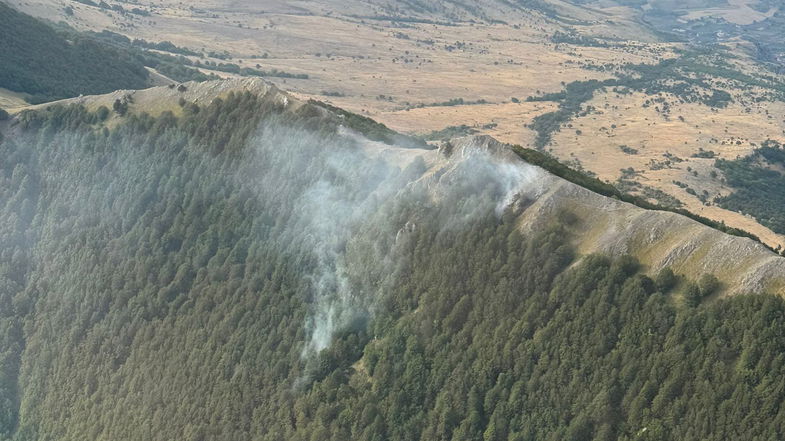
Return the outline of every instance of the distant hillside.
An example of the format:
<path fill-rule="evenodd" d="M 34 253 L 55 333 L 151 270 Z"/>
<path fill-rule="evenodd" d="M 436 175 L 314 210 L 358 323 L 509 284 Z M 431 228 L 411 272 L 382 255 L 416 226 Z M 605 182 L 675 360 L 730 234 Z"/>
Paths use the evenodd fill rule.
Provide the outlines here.
<path fill-rule="evenodd" d="M 486 138 L 460 139 L 437 150 L 398 145 L 385 127 L 297 99 L 258 80 L 204 83 L 77 99 L 21 112 L 0 128 L 7 137 L 0 144 L 0 360 L 0 440 L 150 440 L 377 441 L 672 440 L 781 439 L 785 431 L 782 403 L 785 398 L 785 301 L 769 292 L 783 293 L 784 260 L 747 238 L 732 237 L 673 213 L 651 212 L 592 192 L 524 162 L 515 152 Z M 371 141 L 352 129 L 370 132 L 379 141 Z M 108 110 L 118 99 L 128 105 Z M 724 295 L 752 291 L 758 295 Z"/>
<path fill-rule="evenodd" d="M 0 87 L 29 94 L 33 103 L 86 94 L 106 93 L 114 90 L 144 88 L 147 84 L 148 73 L 140 61 L 123 52 L 80 36 L 74 32 L 69 40 L 45 23 L 15 10 L 4 3 L 0 3 Z"/>
<path fill-rule="evenodd" d="M 479 22 L 500 23 L 513 22 L 532 15 L 540 16 L 556 22 L 571 23 L 585 19 L 600 19 L 602 15 L 588 8 L 582 7 L 581 2 L 558 0 L 479 0 L 473 1 L 451 0 L 411 0 L 390 2 L 386 0 L 357 0 L 350 2 L 331 0 L 320 0 L 319 3 L 333 7 L 348 15 L 354 15 L 365 18 L 379 20 L 389 20 L 400 23 L 427 23 L 448 25 L 463 22 Z"/>

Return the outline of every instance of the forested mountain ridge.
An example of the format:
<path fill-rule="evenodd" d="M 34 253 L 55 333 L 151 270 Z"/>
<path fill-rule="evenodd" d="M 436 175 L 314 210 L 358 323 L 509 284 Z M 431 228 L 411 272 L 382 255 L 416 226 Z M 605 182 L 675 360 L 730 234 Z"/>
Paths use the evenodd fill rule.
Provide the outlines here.
<path fill-rule="evenodd" d="M 573 243 L 585 254 L 597 252 L 615 255 L 632 254 L 646 264 L 652 275 L 665 266 L 695 278 L 706 272 L 716 274 L 721 278 L 728 293 L 770 292 L 779 293 L 785 286 L 785 260 L 755 241 L 728 235 L 679 214 L 643 209 L 582 187 L 600 182 L 589 178 L 570 182 L 549 172 L 540 176 L 542 191 L 532 202 L 533 208 L 522 213 L 518 221 L 523 229 L 540 229 L 553 216 L 564 210 L 571 212 L 576 221 L 572 228 L 580 232 Z M 280 106 L 295 119 L 307 117 L 325 127 L 345 127 L 370 139 L 383 142 L 385 152 L 394 151 L 400 146 L 413 147 L 432 164 L 440 164 L 438 154 L 421 141 L 395 132 L 370 120 L 315 101 L 307 102 L 279 89 L 261 78 L 243 79 L 184 84 L 182 88 L 162 87 L 136 91 L 117 91 L 110 94 L 63 100 L 58 104 L 83 106 L 89 110 L 100 113 L 101 106 L 109 109 L 121 103 L 122 113 L 160 115 L 166 112 L 181 116 L 232 92 L 248 92 L 263 97 L 263 101 Z M 515 148 L 483 136 L 452 139 L 442 151 L 453 149 L 461 150 L 476 148 L 494 151 L 513 162 L 520 161 Z M 125 117 L 114 110 L 108 113 L 104 123 L 110 127 L 122 123 Z M 535 163 L 552 169 L 546 156 L 527 149 L 527 154 L 542 159 Z M 40 111 L 49 108 L 51 103 L 30 107 Z M 241 133 L 231 138 L 243 139 L 249 134 Z M 571 171 L 574 176 L 583 176 L 580 172 Z"/>
<path fill-rule="evenodd" d="M 782 259 L 746 238 L 732 237 L 672 213 L 650 212 L 591 192 L 523 162 L 512 149 L 481 138 L 457 140 L 435 151 L 361 117 L 298 99 L 261 81 L 203 83 L 78 99 L 24 111 L 2 126 L 0 177 L 0 330 L 0 440 L 248 439 L 277 440 L 561 440 L 776 439 L 784 435 L 785 304 L 780 297 L 764 293 L 782 274 Z M 687 254 L 671 253 L 660 272 L 647 257 L 658 251 L 650 247 L 635 260 L 639 237 L 629 232 L 645 214 L 663 219 L 662 229 L 688 227 L 701 240 L 726 242 Z M 762 284 L 740 285 L 717 255 L 731 250 L 770 262 L 763 276 L 747 265 L 731 268 Z M 629 222 L 608 225 L 594 244 L 611 243 L 608 249 L 584 249 L 608 208 Z M 748 289 L 758 294 L 711 298 Z"/>

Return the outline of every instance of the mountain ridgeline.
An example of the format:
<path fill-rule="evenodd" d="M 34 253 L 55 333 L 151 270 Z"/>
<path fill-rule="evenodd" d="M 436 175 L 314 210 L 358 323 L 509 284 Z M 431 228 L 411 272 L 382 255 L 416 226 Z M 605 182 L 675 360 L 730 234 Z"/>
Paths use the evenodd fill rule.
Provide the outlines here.
<path fill-rule="evenodd" d="M 574 242 L 579 214 L 563 208 L 541 218 L 538 229 L 521 228 L 521 221 L 557 178 L 519 159 L 511 150 L 459 143 L 437 151 L 370 140 L 342 126 L 352 118 L 268 88 L 204 97 L 190 88 L 179 104 L 154 116 L 143 113 L 141 94 L 122 118 L 92 104 L 59 104 L 23 112 L 0 126 L 5 136 L 0 145 L 0 408 L 0 440 L 413 440 L 775 440 L 785 436 L 785 302 L 764 292 L 718 298 L 721 287 L 711 275 L 673 273 L 667 268 L 647 277 L 645 265 L 629 255 L 581 255 Z"/>

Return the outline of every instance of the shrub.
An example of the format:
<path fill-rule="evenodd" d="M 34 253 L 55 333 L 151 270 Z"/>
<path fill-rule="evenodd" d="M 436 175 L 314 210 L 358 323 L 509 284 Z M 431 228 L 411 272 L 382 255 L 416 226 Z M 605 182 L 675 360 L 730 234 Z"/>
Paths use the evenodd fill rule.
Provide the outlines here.
<path fill-rule="evenodd" d="M 655 279 L 655 282 L 658 290 L 663 293 L 667 293 L 673 289 L 677 283 L 678 279 L 674 273 L 669 267 L 665 267 L 660 270 Z"/>
<path fill-rule="evenodd" d="M 698 286 L 701 294 L 704 298 L 713 294 L 720 288 L 720 283 L 718 279 L 712 274 L 703 274 L 700 278 L 698 282 Z"/>

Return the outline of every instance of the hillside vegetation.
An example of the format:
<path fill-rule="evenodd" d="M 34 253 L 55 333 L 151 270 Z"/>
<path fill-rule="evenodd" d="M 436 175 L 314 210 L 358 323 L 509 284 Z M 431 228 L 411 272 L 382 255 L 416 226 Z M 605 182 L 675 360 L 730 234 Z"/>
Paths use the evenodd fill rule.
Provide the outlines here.
<path fill-rule="evenodd" d="M 21 113 L 0 146 L 0 222 L 0 435 L 0 439 L 17 440 L 222 440 L 672 440 L 777 439 L 785 435 L 785 356 L 785 302 L 767 294 L 708 300 L 717 287 L 710 276 L 675 277 L 664 270 L 655 281 L 643 275 L 633 258 L 594 256 L 579 260 L 569 244 L 569 212 L 553 218 L 549 227 L 524 236 L 515 224 L 527 196 L 510 203 L 510 188 L 537 177 L 532 166 L 498 162 L 482 153 L 452 159 L 433 174 L 416 149 L 403 149 L 408 161 L 397 163 L 338 131 L 333 117 L 313 105 L 291 106 L 273 95 L 231 94 L 208 104 L 185 103 L 179 117 L 167 111 L 156 117 L 132 112 L 105 128 L 107 112 L 71 105 Z"/>
<path fill-rule="evenodd" d="M 43 22 L 15 10 L 1 1 L 0 3 L 0 87 L 29 94 L 33 103 L 87 94 L 107 93 L 117 89 L 138 89 L 147 86 L 148 73 L 141 62 L 128 53 L 97 42 L 78 33 L 62 34 Z"/>

